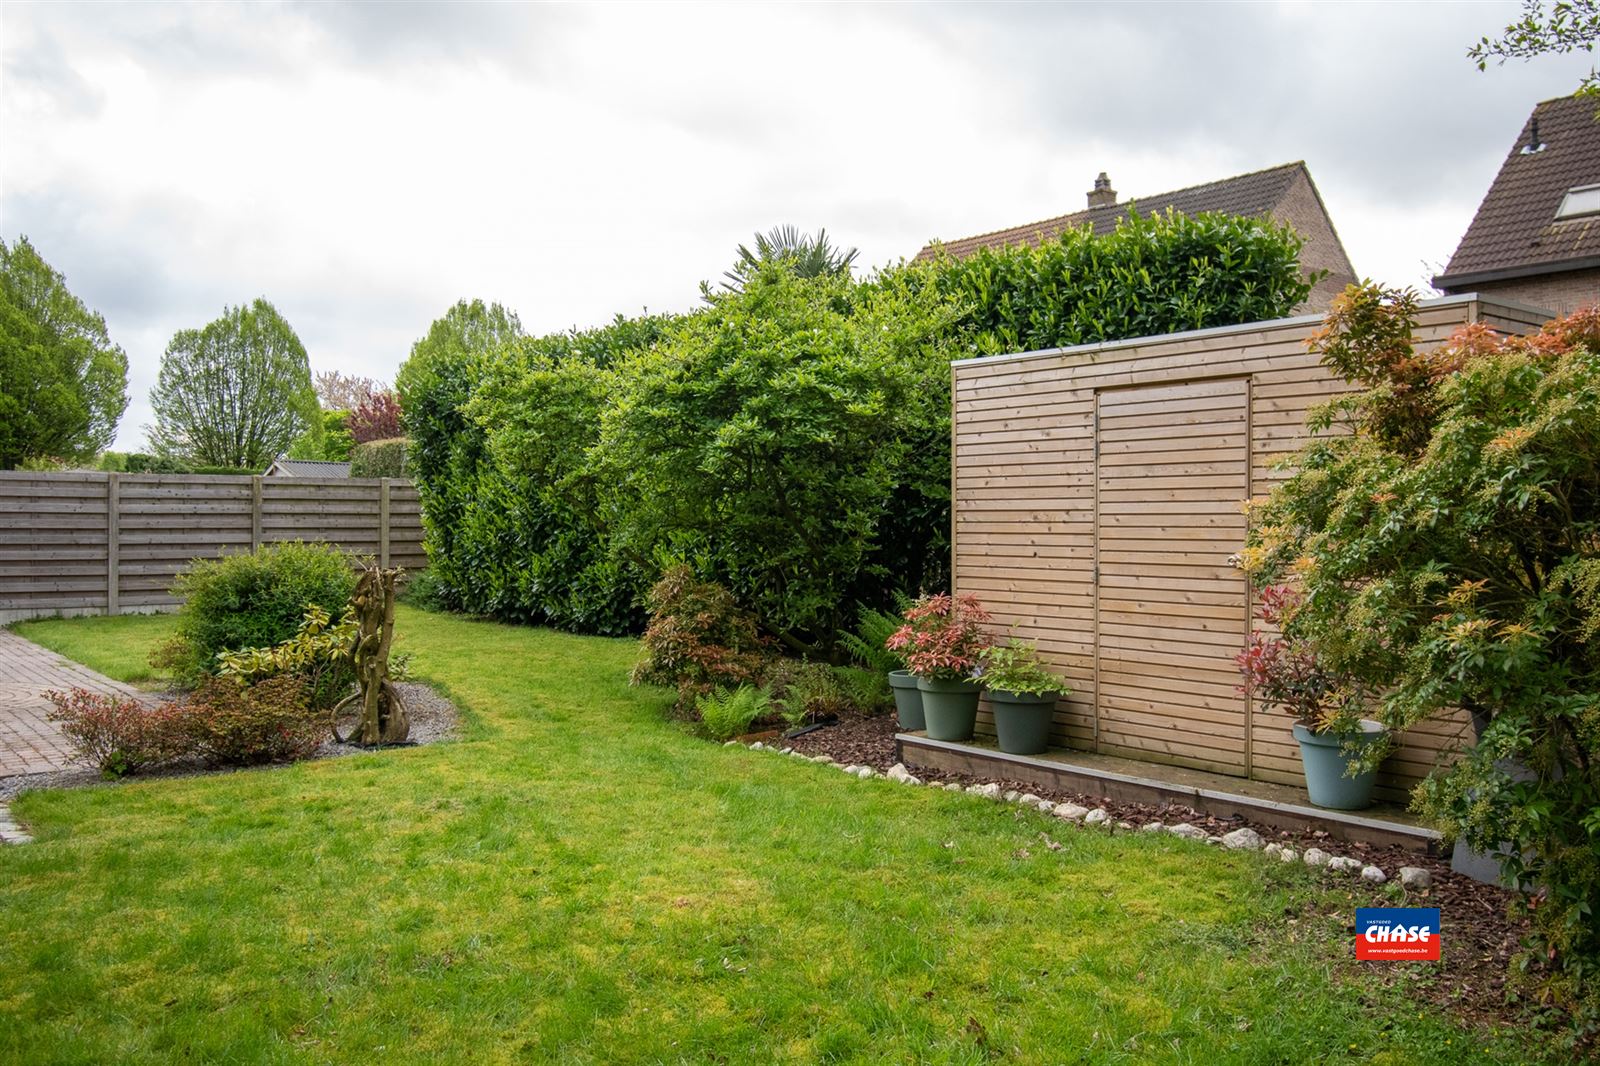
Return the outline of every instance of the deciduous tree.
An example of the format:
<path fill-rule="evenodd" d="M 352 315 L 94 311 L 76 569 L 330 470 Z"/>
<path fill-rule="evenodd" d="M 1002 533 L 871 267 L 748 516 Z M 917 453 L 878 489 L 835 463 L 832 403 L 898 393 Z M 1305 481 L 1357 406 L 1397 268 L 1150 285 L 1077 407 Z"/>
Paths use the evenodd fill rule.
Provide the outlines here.
<path fill-rule="evenodd" d="M 9 246 L 0 240 L 0 468 L 11 468 L 24 461 L 44 457 L 81 460 L 111 444 L 126 403 L 127 359 L 121 348 L 110 342 L 104 320 L 67 289 L 64 277 L 44 261 L 25 236 Z"/>
<path fill-rule="evenodd" d="M 319 403 L 327 411 L 350 411 L 373 394 L 385 390 L 386 386 L 377 380 L 369 377 L 350 375 L 335 370 L 315 372 L 314 381 Z"/>
<path fill-rule="evenodd" d="M 1600 35 L 1600 0 L 1562 0 L 1548 5 L 1540 0 L 1524 0 L 1522 18 L 1506 26 L 1499 38 L 1484 37 L 1468 50 L 1468 57 L 1474 61 L 1480 70 L 1485 70 L 1491 59 L 1500 65 L 1513 58 L 1528 60 L 1551 54 L 1569 54 L 1577 51 L 1592 52 Z M 1579 93 L 1600 95 L 1600 75 L 1592 69 L 1580 84 Z"/>
<path fill-rule="evenodd" d="M 286 451 L 320 416 L 306 352 L 291 326 L 267 300 L 258 298 L 251 305 L 225 308 L 223 315 L 203 328 L 179 331 L 168 346 L 151 399 L 157 420 L 149 435 L 154 450 L 210 465 L 264 468 Z"/>

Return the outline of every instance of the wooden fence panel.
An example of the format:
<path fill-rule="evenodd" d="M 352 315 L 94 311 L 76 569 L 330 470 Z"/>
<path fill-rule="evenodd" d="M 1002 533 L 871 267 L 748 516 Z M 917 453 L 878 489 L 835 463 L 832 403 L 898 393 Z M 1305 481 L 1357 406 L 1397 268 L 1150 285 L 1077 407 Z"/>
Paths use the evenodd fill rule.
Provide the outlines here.
<path fill-rule="evenodd" d="M 426 567 L 420 504 L 414 486 L 401 479 L 318 479 L 85 472 L 43 473 L 0 471 L 0 623 L 55 614 L 102 614 L 167 609 L 180 602 L 170 592 L 175 577 L 195 559 L 247 551 L 260 544 L 294 540 L 322 540 L 412 571 Z"/>

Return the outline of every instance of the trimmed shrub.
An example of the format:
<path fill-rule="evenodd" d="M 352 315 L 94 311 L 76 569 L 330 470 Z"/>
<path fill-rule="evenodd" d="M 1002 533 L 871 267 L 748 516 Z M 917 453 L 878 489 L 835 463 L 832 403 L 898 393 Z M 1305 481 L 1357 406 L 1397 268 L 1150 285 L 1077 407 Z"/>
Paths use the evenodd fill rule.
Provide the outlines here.
<path fill-rule="evenodd" d="M 155 664 L 169 669 L 180 683 L 191 685 L 217 671 L 219 652 L 275 646 L 297 635 L 308 608 L 315 606 L 334 618 L 343 616 L 356 581 L 349 554 L 328 544 L 295 542 L 267 545 L 251 553 L 195 561 L 174 585 L 173 592 L 186 600 L 178 615 L 176 638 L 157 653 Z"/>
<path fill-rule="evenodd" d="M 1124 217 L 1113 232 L 1097 235 L 1085 225 L 1038 244 L 982 249 L 962 260 L 946 256 L 905 269 L 927 272 L 937 288 L 967 310 L 957 327 L 965 346 L 978 355 L 1028 351 L 1272 319 L 1292 314 L 1321 275 L 1302 277 L 1298 258 L 1304 243 L 1290 227 L 1266 220 L 1211 213 L 1188 216 L 1169 210 L 1166 214 Z"/>
<path fill-rule="evenodd" d="M 191 698 L 187 713 L 189 737 L 196 753 L 209 764 L 231 766 L 290 761 L 309 757 L 330 734 L 329 718 L 312 710 L 301 678 L 284 674 L 248 686 L 230 678 L 211 678 Z"/>
<path fill-rule="evenodd" d="M 718 688 L 735 687 L 760 680 L 765 662 L 765 642 L 758 633 L 753 617 L 738 606 L 727 589 L 715 583 L 698 581 L 686 565 L 671 567 L 649 593 L 651 620 L 642 642 L 642 656 L 630 675 L 633 684 L 651 684 L 678 689 L 677 711 L 685 716 L 694 709 L 696 699 Z"/>
<path fill-rule="evenodd" d="M 77 756 L 94 764 L 104 777 L 113 779 L 180 759 L 190 752 L 186 715 L 181 705 L 170 701 L 149 709 L 135 700 L 76 688 L 67 692 L 51 691 L 44 694 L 54 707 L 47 717 L 58 725 Z"/>
<path fill-rule="evenodd" d="M 413 349 L 398 378 L 410 448 L 408 471 L 421 496 L 430 568 L 448 608 L 514 622 L 550 625 L 570 631 L 611 635 L 640 632 L 645 620 L 643 601 L 655 568 L 612 549 L 606 485 L 587 468 L 587 452 L 598 436 L 600 414 L 611 386 L 607 368 L 624 356 L 654 344 L 673 319 L 659 314 L 617 319 L 603 328 L 524 338 L 514 315 L 495 305 L 461 303 L 439 320 Z"/>
<path fill-rule="evenodd" d="M 408 442 L 404 437 L 357 443 L 350 452 L 350 477 L 356 478 L 404 477 L 406 468 L 406 453 Z"/>

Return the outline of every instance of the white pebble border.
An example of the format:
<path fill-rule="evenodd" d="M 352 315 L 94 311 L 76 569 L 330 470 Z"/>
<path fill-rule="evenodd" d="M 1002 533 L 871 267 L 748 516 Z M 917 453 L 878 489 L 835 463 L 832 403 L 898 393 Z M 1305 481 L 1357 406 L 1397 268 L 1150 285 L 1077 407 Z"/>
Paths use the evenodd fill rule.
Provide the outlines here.
<path fill-rule="evenodd" d="M 31 843 L 33 838 L 16 824 L 11 815 L 9 804 L 4 802 L 0 802 L 0 845 L 11 844 L 24 844 Z"/>
<path fill-rule="evenodd" d="M 1054 803 L 1029 792 L 1003 791 L 997 783 L 963 786 L 954 782 L 923 781 L 898 762 L 884 774 L 864 765 L 841 765 L 827 755 L 808 756 L 789 747 L 781 748 L 758 741 L 747 746 L 751 751 L 768 751 L 834 767 L 857 779 L 884 779 L 907 785 L 921 785 L 979 796 L 998 802 L 1027 807 L 1061 820 L 1106 831 L 1117 830 L 1167 834 L 1231 850 L 1259 851 L 1263 856 L 1285 863 L 1301 862 L 1310 867 L 1336 874 L 1356 876 L 1377 886 L 1390 880 L 1384 869 L 1348 856 L 1332 855 L 1316 847 L 1307 848 L 1302 855 L 1291 846 L 1264 842 L 1257 831 L 1245 826 L 1218 837 L 1188 823 L 1169 825 L 1154 821 L 1140 826 L 1124 821 L 1115 821 L 1105 808 L 1092 809 L 1073 802 Z M 1432 886 L 1432 875 L 1427 869 L 1407 866 L 1398 871 L 1403 888 L 1422 890 Z M 13 825 L 0 804 L 0 840 L 23 843 L 30 839 Z M 741 746 L 739 741 L 729 741 L 723 746 Z"/>

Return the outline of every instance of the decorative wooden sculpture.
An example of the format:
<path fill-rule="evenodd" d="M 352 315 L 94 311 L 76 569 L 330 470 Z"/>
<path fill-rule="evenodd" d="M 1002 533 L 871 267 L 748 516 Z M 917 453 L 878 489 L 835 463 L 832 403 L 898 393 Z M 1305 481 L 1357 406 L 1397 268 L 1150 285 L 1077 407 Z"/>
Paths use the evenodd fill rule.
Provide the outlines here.
<path fill-rule="evenodd" d="M 398 568 L 382 568 L 375 565 L 364 568 L 351 601 L 358 625 L 352 652 L 359 688 L 336 707 L 333 714 L 335 722 L 348 706 L 359 701 L 360 719 L 348 737 L 340 738 L 335 726 L 335 740 L 374 746 L 404 742 L 409 734 L 409 714 L 404 699 L 389 678 L 389 662 L 396 608 L 396 583 L 402 571 Z"/>

